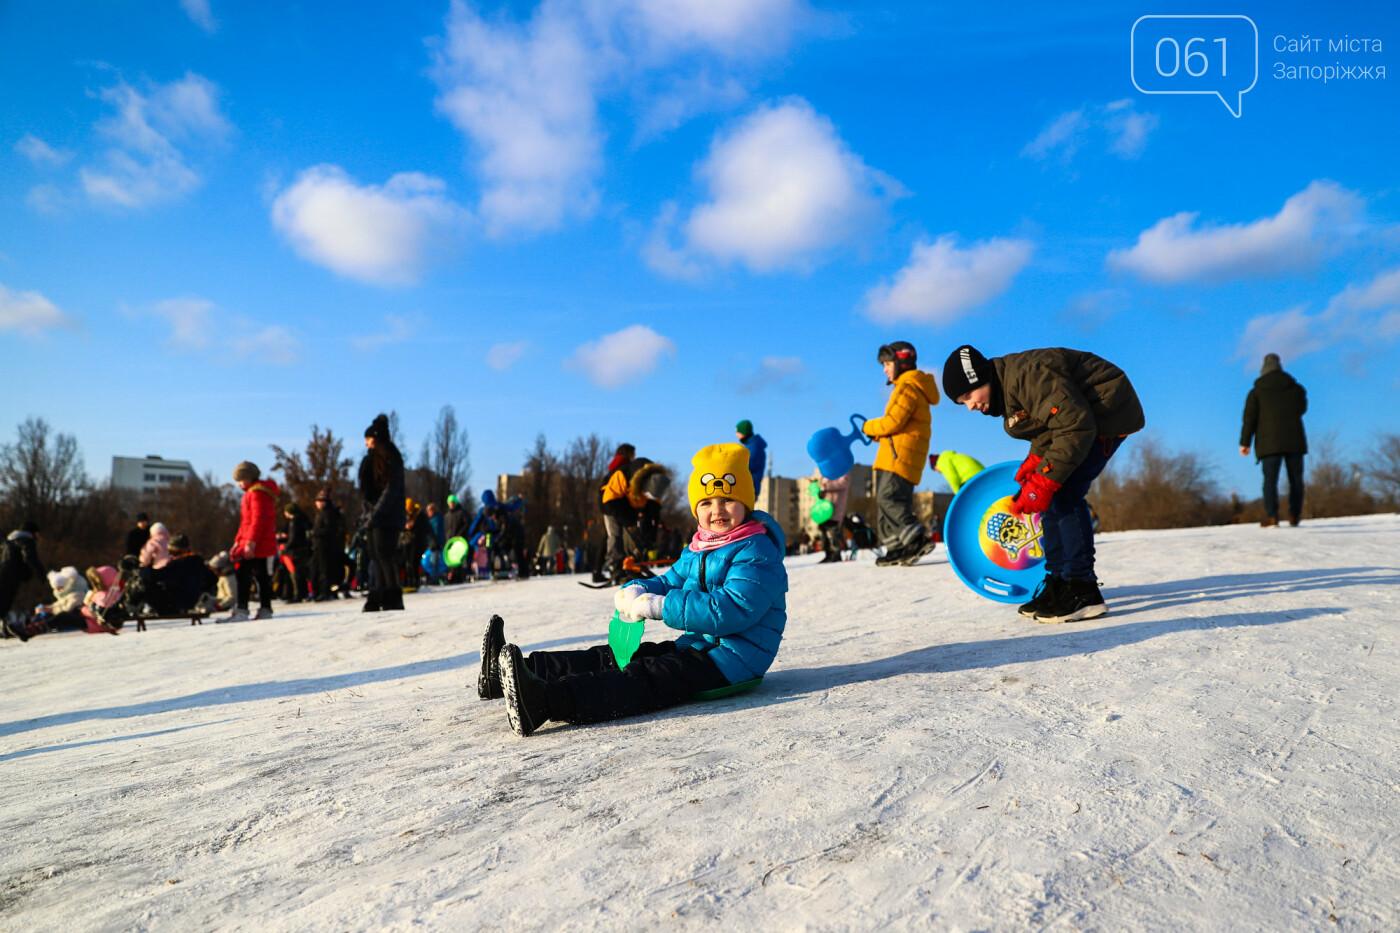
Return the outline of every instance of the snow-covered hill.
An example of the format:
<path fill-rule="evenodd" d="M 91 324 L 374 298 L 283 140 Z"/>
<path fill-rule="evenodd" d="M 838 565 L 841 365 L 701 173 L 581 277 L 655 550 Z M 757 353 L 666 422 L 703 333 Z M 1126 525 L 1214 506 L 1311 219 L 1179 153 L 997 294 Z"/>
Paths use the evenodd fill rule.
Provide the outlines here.
<path fill-rule="evenodd" d="M 557 578 L 459 587 L 409 596 L 407 613 L 359 615 L 357 603 L 280 608 L 273 622 L 197 627 L 167 622 L 116 637 L 67 635 L 0 645 L 0 930 L 619 929 L 724 923 L 728 929 L 1393 930 L 1400 927 L 1400 518 L 1376 515 L 1266 532 L 1251 526 L 1103 535 L 1099 566 L 1112 614 L 1085 624 L 1040 626 L 970 592 L 938 555 L 914 569 L 790 559 L 789 632 L 774 669 L 757 692 L 598 727 L 549 726 L 525 741 L 510 734 L 501 702 L 479 702 L 473 694 L 482 626 L 494 611 L 525 650 L 603 641 L 612 595 Z"/>

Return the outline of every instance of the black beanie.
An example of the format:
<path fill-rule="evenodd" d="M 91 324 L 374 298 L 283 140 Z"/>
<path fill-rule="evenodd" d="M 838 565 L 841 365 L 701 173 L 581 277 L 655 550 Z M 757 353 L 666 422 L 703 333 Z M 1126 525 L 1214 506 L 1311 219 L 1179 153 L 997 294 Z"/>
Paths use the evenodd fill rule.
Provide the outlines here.
<path fill-rule="evenodd" d="M 370 426 L 364 432 L 365 437 L 373 437 L 377 443 L 390 440 L 388 417 L 382 413 L 375 417 Z"/>
<path fill-rule="evenodd" d="M 962 345 L 950 354 L 943 369 L 942 384 L 946 398 L 956 403 L 963 396 L 972 390 L 995 380 L 995 366 L 971 345 Z"/>

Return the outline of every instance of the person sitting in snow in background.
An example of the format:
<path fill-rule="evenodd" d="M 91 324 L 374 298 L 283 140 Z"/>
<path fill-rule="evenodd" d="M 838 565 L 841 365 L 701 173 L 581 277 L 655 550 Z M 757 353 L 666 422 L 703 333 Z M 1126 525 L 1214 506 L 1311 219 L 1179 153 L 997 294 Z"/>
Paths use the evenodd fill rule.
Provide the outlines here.
<path fill-rule="evenodd" d="M 917 355 L 912 343 L 897 341 L 880 347 L 877 356 L 889 384 L 894 385 L 882 417 L 865 421 L 862 427 L 864 433 L 878 440 L 878 450 L 873 468 L 879 537 L 887 552 L 876 561 L 877 566 L 901 565 L 911 566 L 935 548 L 935 541 L 913 512 L 913 494 L 922 477 L 931 435 L 931 406 L 937 404 L 940 398 L 935 377 L 917 368 Z"/>
<path fill-rule="evenodd" d="M 614 606 L 627 621 L 653 619 L 684 633 L 674 641 L 642 642 L 626 666 L 619 669 L 610 646 L 602 645 L 579 651 L 534 651 L 526 658 L 514 644 L 506 643 L 502 618 L 492 616 L 483 639 L 477 695 L 483 699 L 506 697 L 509 723 L 517 734 L 525 737 L 550 720 L 584 724 L 643 714 L 684 703 L 702 692 L 760 678 L 768 670 L 778 650 L 785 627 L 787 583 L 784 534 L 772 516 L 754 510 L 753 480 L 748 472 L 748 452 L 739 444 L 705 446 L 695 454 L 688 489 L 690 505 L 699 527 L 688 549 L 665 575 L 627 585 L 615 593 Z"/>
<path fill-rule="evenodd" d="M 23 640 L 52 631 L 83 630 L 87 629 L 87 621 L 81 611 L 89 589 L 86 579 L 76 568 L 70 566 L 47 573 L 47 579 L 54 596 L 52 603 L 39 606 L 36 613 L 22 629 L 14 632 Z"/>
<path fill-rule="evenodd" d="M 1145 416 L 1134 388 L 1122 369 L 1092 353 L 1064 348 L 1037 349 L 988 359 L 968 344 L 951 353 L 942 372 L 946 396 L 972 411 L 1003 419 L 1004 430 L 1012 437 L 1030 441 L 1031 451 L 1014 476 L 1021 488 L 1012 501 L 1012 514 L 1039 514 L 1047 576 L 1031 601 L 1018 607 L 1021 615 L 1052 624 L 1102 616 L 1108 612 L 1095 576 L 1093 529 L 1085 494 L 1127 436 L 1145 427 Z"/>
<path fill-rule="evenodd" d="M 158 522 L 151 525 L 149 529 L 149 537 L 139 552 L 139 563 L 141 567 L 158 570 L 163 568 L 170 562 L 169 544 L 172 535 L 163 523 Z"/>
<path fill-rule="evenodd" d="M 221 551 L 208 561 L 208 568 L 218 576 L 216 587 L 216 604 L 214 608 L 220 611 L 231 610 L 237 603 L 237 583 L 235 565 L 227 551 Z"/>

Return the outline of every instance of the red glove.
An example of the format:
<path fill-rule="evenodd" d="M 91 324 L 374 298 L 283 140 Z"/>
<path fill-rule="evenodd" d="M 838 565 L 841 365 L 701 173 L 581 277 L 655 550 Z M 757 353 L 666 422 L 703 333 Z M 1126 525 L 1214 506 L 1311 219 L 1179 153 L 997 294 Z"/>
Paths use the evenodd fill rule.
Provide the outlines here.
<path fill-rule="evenodd" d="M 1043 459 L 1041 455 L 1030 454 L 1021 465 L 1018 469 L 1015 475 L 1015 480 L 1018 485 L 1024 485 L 1027 479 L 1037 468 Z"/>
<path fill-rule="evenodd" d="M 1061 484 L 1051 480 L 1042 473 L 1032 473 L 1023 485 L 1019 494 L 1011 502 L 1011 513 L 1018 516 L 1024 513 L 1042 513 L 1048 506 L 1054 494 L 1061 488 Z"/>

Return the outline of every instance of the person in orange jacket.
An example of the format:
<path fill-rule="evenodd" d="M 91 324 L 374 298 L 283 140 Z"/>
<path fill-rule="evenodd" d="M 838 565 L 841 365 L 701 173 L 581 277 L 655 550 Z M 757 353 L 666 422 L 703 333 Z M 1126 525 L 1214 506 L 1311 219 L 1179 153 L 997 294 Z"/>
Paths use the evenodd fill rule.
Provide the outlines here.
<path fill-rule="evenodd" d="M 861 430 L 879 441 L 878 451 L 874 465 L 875 496 L 878 510 L 878 532 L 887 553 L 876 561 L 877 566 L 901 565 L 911 566 L 935 548 L 936 542 L 915 515 L 912 504 L 914 489 L 921 480 L 931 437 L 931 406 L 937 404 L 940 398 L 935 377 L 917 368 L 917 352 L 906 340 L 880 346 L 878 356 L 888 383 L 894 386 L 882 417 L 865 421 Z"/>

